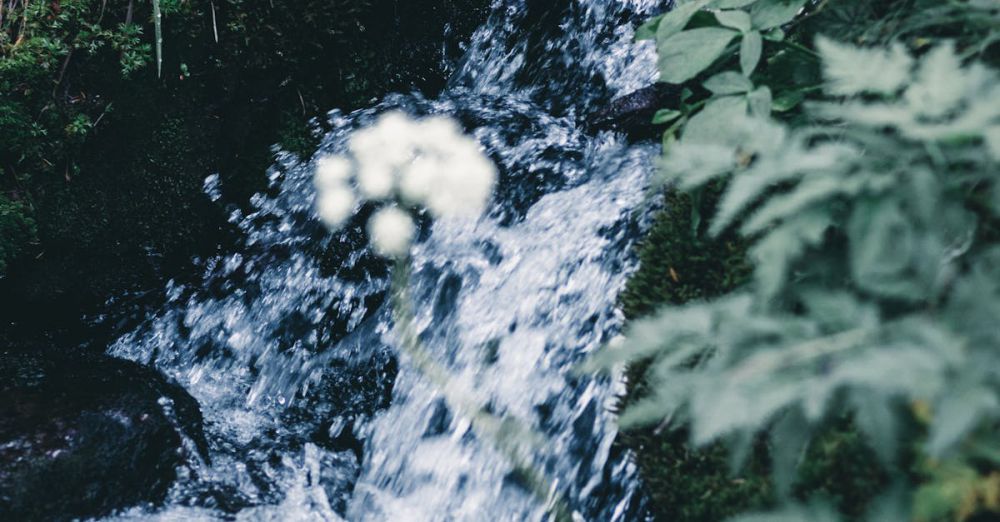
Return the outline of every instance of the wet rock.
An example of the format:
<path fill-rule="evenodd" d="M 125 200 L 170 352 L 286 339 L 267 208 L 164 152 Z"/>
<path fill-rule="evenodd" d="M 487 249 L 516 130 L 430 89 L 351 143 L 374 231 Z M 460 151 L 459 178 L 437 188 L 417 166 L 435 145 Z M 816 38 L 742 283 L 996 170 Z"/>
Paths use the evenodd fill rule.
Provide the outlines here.
<path fill-rule="evenodd" d="M 652 123 L 653 117 L 658 110 L 667 107 L 676 107 L 680 100 L 680 87 L 672 84 L 657 83 L 615 99 L 606 106 L 593 114 L 586 123 L 594 130 L 612 130 L 623 132 L 633 139 L 648 139 L 656 137 L 665 129 L 666 125 L 656 125 Z"/>
<path fill-rule="evenodd" d="M 189 458 L 207 458 L 201 413 L 195 400 L 153 370 L 131 362 L 100 355 L 44 356 L 36 352 L 0 351 L 0 520 L 63 520 L 99 516 L 135 504 L 161 501 L 175 477 L 177 466 Z"/>

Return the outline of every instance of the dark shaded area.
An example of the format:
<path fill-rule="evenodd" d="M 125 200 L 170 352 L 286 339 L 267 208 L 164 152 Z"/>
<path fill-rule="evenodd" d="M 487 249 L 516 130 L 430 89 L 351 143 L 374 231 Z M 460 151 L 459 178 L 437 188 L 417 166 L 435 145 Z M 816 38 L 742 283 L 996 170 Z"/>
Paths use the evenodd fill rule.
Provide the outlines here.
<path fill-rule="evenodd" d="M 17 177 L 3 180 L 3 188 L 16 199 L 2 208 L 18 208 L 18 215 L 4 211 L 0 225 L 28 238 L 35 223 L 38 237 L 10 265 L 0 284 L 0 318 L 30 331 L 73 322 L 113 296 L 139 297 L 160 291 L 167 277 L 184 277 L 193 257 L 207 257 L 237 240 L 225 218 L 228 211 L 202 195 L 204 177 L 219 172 L 225 200 L 244 206 L 251 194 L 264 188 L 275 142 L 299 153 L 309 153 L 318 138 L 307 122 L 333 108 L 352 110 L 389 92 L 416 90 L 432 95 L 441 89 L 473 30 L 486 18 L 487 0 L 285 0 L 273 2 L 195 1 L 165 8 L 163 77 L 156 78 L 154 62 L 123 78 L 117 54 L 112 48 L 72 55 L 51 98 L 35 89 L 16 94 L 31 101 L 40 96 L 42 106 L 82 114 L 95 124 L 80 143 L 62 147 L 58 161 L 26 163 L 16 154 L 0 154 L 6 171 Z M 153 32 L 149 4 L 112 0 L 106 3 L 79 0 L 74 4 L 85 20 L 113 27 L 128 19 L 142 28 L 142 42 L 151 42 Z M 21 238 L 9 248 L 22 248 L 26 241 Z"/>
<path fill-rule="evenodd" d="M 188 459 L 207 457 L 201 414 L 196 402 L 180 387 L 168 382 L 152 370 L 130 362 L 94 355 L 60 357 L 7 350 L 0 354 L 0 520 L 64 520 L 105 515 L 112 510 L 142 502 L 160 502 L 174 479 L 176 466 Z M 190 438 L 200 455 L 187 454 L 180 437 Z"/>

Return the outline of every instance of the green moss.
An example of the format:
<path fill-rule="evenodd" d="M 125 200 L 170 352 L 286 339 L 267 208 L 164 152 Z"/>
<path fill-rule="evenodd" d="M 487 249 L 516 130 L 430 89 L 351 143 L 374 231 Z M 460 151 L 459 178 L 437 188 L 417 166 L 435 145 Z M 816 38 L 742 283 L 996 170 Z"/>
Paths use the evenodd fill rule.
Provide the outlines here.
<path fill-rule="evenodd" d="M 682 304 L 690 301 L 717 296 L 735 288 L 747 281 L 752 269 L 745 255 L 746 248 L 742 240 L 730 232 L 717 238 L 710 238 L 706 231 L 708 223 L 700 216 L 710 216 L 721 189 L 714 186 L 696 199 L 690 195 L 671 190 L 666 196 L 665 207 L 657 216 L 653 225 L 640 247 L 640 268 L 629 281 L 621 298 L 626 317 L 633 318 L 643 316 L 666 304 Z"/>
<path fill-rule="evenodd" d="M 675 191 L 667 192 L 665 207 L 657 216 L 651 229 L 640 247 L 640 268 L 629 281 L 621 300 L 627 317 L 636 318 L 649 314 L 660 306 L 711 298 L 731 291 L 748 281 L 752 268 L 746 257 L 747 244 L 731 232 L 714 239 L 706 234 L 707 223 L 700 216 L 711 216 L 722 188 L 716 184 L 695 197 Z M 633 451 L 650 501 L 654 520 L 674 522 L 721 520 L 740 513 L 765 509 L 776 504 L 776 493 L 769 477 L 769 451 L 765 440 L 756 444 L 745 466 L 737 472 L 732 472 L 728 449 L 721 443 L 699 448 L 691 447 L 685 429 L 659 431 L 647 428 L 622 432 L 619 442 Z M 852 520 L 860 517 L 872 499 L 887 481 L 885 472 L 862 436 L 846 421 L 832 422 L 811 445 L 800 467 L 793 494 L 804 500 L 819 495 L 832 502 Z M 629 387 L 620 404 L 624 408 L 646 395 L 645 364 L 634 364 L 628 370 Z"/>
<path fill-rule="evenodd" d="M 774 501 L 771 483 L 766 478 L 766 460 L 758 454 L 753 457 L 747 467 L 735 474 L 730 471 L 727 450 L 719 444 L 703 448 L 693 448 L 687 444 L 687 432 L 681 430 L 657 434 L 652 430 L 624 432 L 620 440 L 636 453 L 636 461 L 648 495 L 654 520 L 665 521 L 713 521 L 722 520 L 746 510 L 766 507 Z"/>
<path fill-rule="evenodd" d="M 811 444 L 799 468 L 798 482 L 795 487 L 795 495 L 805 500 L 816 495 L 826 499 L 850 520 L 860 520 L 876 495 L 883 491 L 889 480 L 888 474 L 866 440 L 849 421 L 832 422 Z"/>

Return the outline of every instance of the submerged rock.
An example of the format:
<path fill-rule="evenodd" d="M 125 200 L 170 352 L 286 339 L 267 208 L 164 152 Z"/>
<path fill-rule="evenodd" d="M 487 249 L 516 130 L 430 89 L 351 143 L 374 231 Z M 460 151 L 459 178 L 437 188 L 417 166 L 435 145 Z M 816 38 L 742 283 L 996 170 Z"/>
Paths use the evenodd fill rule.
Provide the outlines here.
<path fill-rule="evenodd" d="M 53 357 L 36 353 L 9 351 L 0 352 L 0 520 L 61 520 L 100 516 L 134 504 L 161 501 L 174 479 L 177 466 L 189 458 L 207 455 L 201 413 L 195 400 L 153 370 L 131 362 L 100 355 Z"/>

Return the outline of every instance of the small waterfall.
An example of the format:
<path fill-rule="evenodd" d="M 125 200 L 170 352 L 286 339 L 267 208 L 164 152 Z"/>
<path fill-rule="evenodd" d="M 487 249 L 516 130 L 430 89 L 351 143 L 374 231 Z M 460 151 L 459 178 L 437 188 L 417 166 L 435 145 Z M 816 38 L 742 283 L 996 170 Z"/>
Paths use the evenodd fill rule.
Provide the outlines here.
<path fill-rule="evenodd" d="M 391 95 L 374 107 L 349 114 L 334 111 L 318 154 L 343 151 L 349 134 L 388 110 L 452 115 L 482 144 L 502 172 L 489 214 L 477 221 L 425 221 L 411 259 L 415 322 L 423 346 L 449 376 L 447 386 L 499 417 L 519 420 L 542 438 L 531 460 L 576 520 L 642 520 L 642 508 L 634 469 L 613 445 L 616 430 L 610 408 L 619 390 L 612 380 L 575 375 L 572 368 L 622 327 L 615 301 L 634 265 L 633 246 L 642 229 L 649 179 L 659 148 L 652 144 L 629 145 L 620 134 L 587 130 L 585 117 L 614 98 L 656 81 L 654 49 L 631 42 L 634 24 L 668 3 L 656 0 L 495 0 L 490 20 L 479 29 L 445 92 L 433 101 L 414 95 Z M 387 293 L 391 266 L 368 251 L 363 231 L 368 208 L 341 232 L 329 233 L 313 211 L 312 161 L 282 152 L 269 172 L 270 190 L 253 197 L 250 213 L 232 208 L 230 219 L 244 234 L 242 245 L 230 254 L 197 261 L 203 272 L 199 282 L 168 285 L 166 303 L 135 330 L 117 340 L 110 353 L 154 365 L 181 383 L 202 404 L 212 460 L 185 466 L 163 509 L 132 509 L 118 519 L 357 520 L 544 520 L 547 506 L 527 488 L 510 462 L 444 399 L 444 393 L 395 350 Z M 205 180 L 208 197 L 220 199 L 219 179 Z"/>

